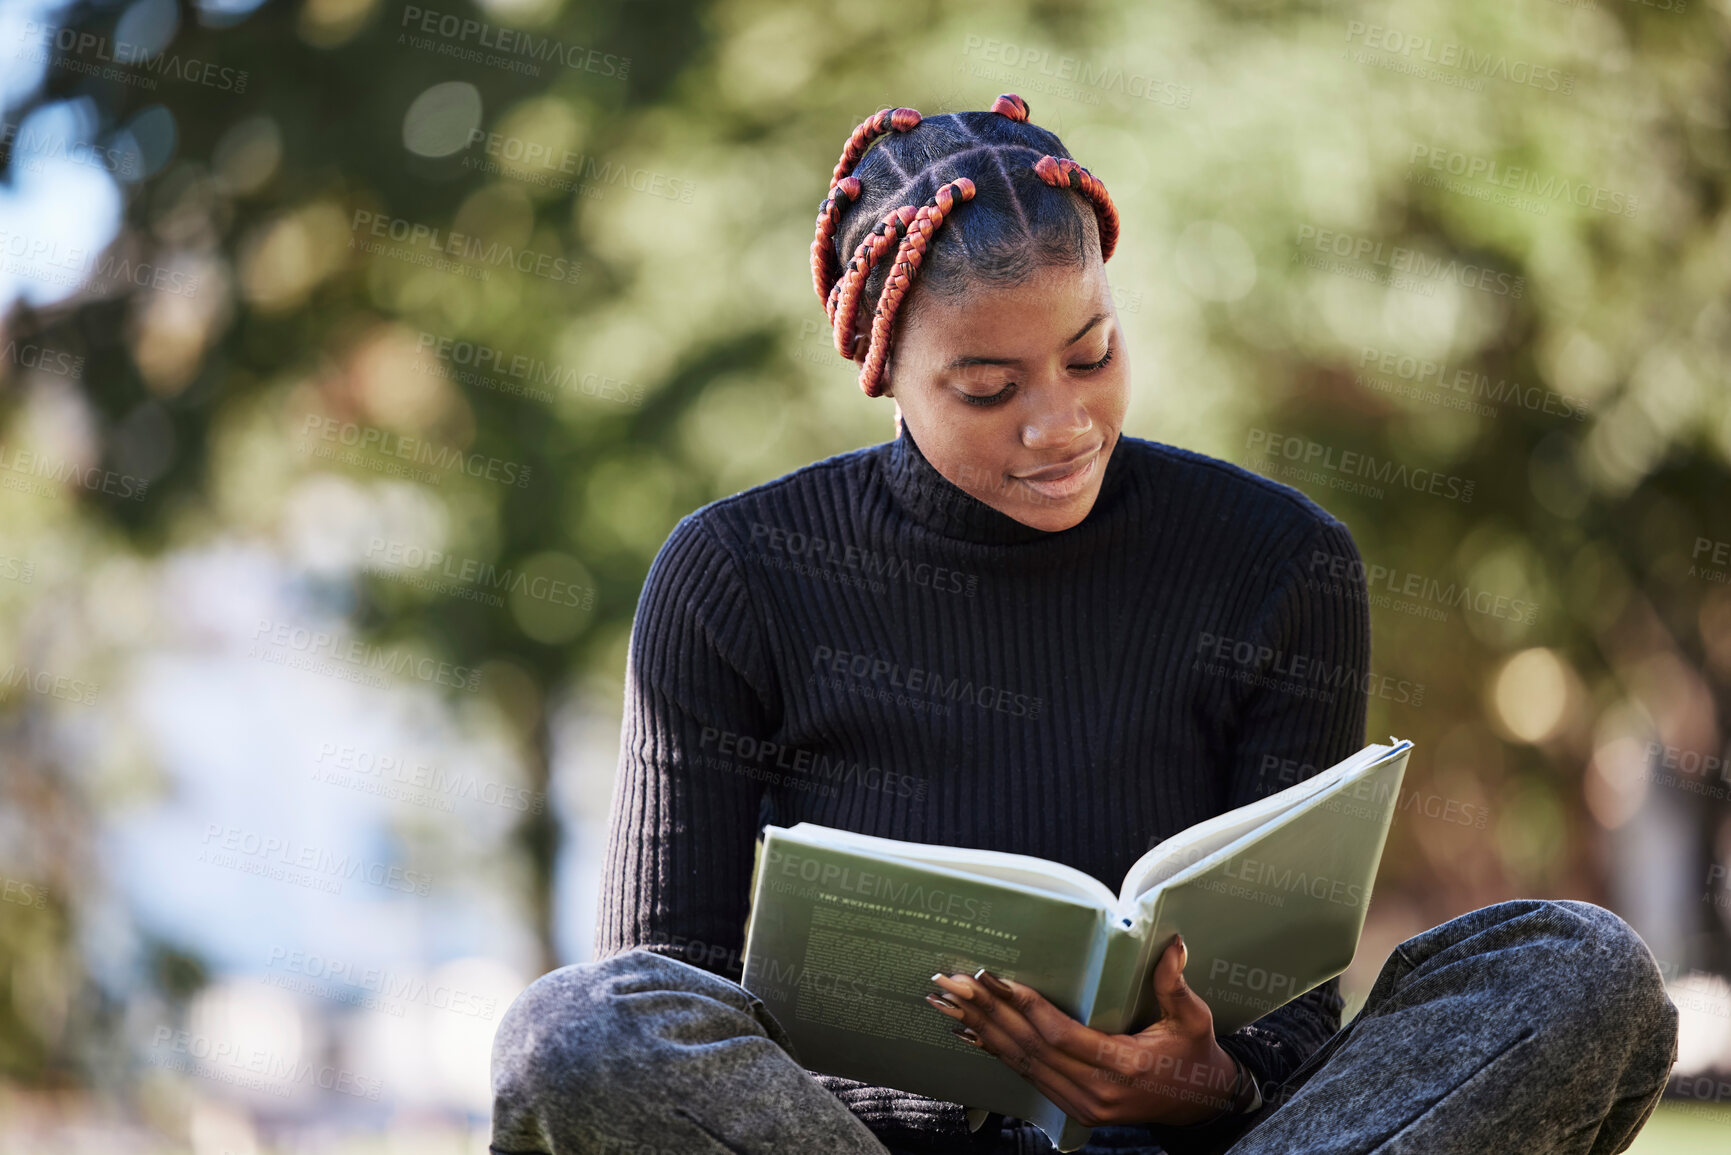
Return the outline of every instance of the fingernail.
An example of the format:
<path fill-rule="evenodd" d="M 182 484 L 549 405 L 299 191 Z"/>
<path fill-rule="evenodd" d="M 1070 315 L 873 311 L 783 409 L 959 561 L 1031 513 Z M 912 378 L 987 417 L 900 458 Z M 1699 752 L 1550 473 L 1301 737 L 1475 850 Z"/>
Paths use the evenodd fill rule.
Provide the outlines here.
<path fill-rule="evenodd" d="M 946 992 L 955 997 L 972 1001 L 973 993 L 971 989 L 967 989 L 960 992 Z M 933 975 L 931 981 L 936 984 L 941 980 L 955 981 L 951 977 L 940 972 Z"/>
<path fill-rule="evenodd" d="M 963 1027 L 958 1028 L 952 1028 L 952 1033 L 955 1034 L 971 1044 L 977 1046 L 981 1046 L 981 1041 L 978 1035 L 971 1028 Z"/>
<path fill-rule="evenodd" d="M 959 1012 L 961 1008 L 944 995 L 935 993 L 927 993 L 924 997 L 928 1003 L 940 1009 L 946 1008 Z"/>
<path fill-rule="evenodd" d="M 982 966 L 973 977 L 994 994 L 1003 997 L 1010 997 L 1013 993 L 1012 989 L 1000 979 Z"/>

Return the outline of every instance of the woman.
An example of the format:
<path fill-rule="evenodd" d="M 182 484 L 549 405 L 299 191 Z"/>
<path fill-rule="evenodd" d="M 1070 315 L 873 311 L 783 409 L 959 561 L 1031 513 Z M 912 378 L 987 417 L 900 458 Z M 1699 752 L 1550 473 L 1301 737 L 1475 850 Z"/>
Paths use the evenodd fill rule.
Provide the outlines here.
<path fill-rule="evenodd" d="M 934 1100 L 805 1071 L 763 1005 L 738 985 L 755 836 L 762 825 L 807 820 L 894 838 L 1001 849 L 1059 860 L 1112 884 L 1155 841 L 1284 786 L 1278 767 L 1328 767 L 1363 745 L 1369 644 L 1366 600 L 1319 576 L 1363 571 L 1347 528 L 1301 494 L 1221 461 L 1123 434 L 1129 361 L 1104 272 L 1119 226 L 1107 192 L 1007 93 L 988 111 L 922 118 L 913 109 L 882 110 L 851 134 L 818 216 L 813 283 L 866 393 L 895 399 L 896 439 L 827 459 L 694 512 L 677 525 L 646 578 L 629 651 L 625 716 L 595 961 L 541 977 L 507 1012 L 494 1047 L 494 1153 L 1050 1151 L 1032 1126 Z M 1165 952 L 1153 978 L 1162 1021 L 1135 1037 L 1091 1032 L 1023 985 L 987 974 L 936 976 L 931 1008 L 1096 1130 L 1087 1152 L 1505 1151 L 1612 1152 L 1625 1147 L 1656 1103 L 1675 1053 L 1676 1017 L 1647 948 L 1615 914 L 1584 903 L 1524 900 L 1478 910 L 1404 942 L 1389 958 L 1360 1016 L 1342 1030 L 1337 979 L 1233 1034 L 1214 1036 L 1210 1009 L 1184 985 L 1181 944 Z M 1219 665 L 1221 638 L 1347 675 L 1319 694 Z"/>

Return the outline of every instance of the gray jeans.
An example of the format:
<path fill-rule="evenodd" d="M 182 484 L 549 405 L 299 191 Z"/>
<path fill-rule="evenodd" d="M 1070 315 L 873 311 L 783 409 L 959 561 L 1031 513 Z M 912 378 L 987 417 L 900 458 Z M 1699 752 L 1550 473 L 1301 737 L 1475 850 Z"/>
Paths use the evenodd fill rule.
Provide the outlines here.
<path fill-rule="evenodd" d="M 1362 1010 L 1244 1119 L 1230 1155 L 1369 1152 L 1480 1155 L 1489 1151 L 1607 1155 L 1627 1148 L 1658 1102 L 1676 1055 L 1677 1016 L 1650 951 L 1621 918 L 1598 906 L 1574 901 L 1516 900 L 1475 910 L 1399 944 L 1384 965 Z M 524 990 L 501 1021 L 493 1049 L 494 1155 L 669 1155 L 695 1152 L 893 1154 L 846 1106 L 789 1055 L 783 1030 L 756 997 L 732 982 L 676 959 L 636 950 L 550 972 Z M 1144 1128 L 1100 1127 L 1084 1151 L 1089 1155 L 1158 1155 Z M 1009 1119 L 998 1136 L 992 1155 L 1027 1155 L 1054 1149 L 1032 1125 Z"/>

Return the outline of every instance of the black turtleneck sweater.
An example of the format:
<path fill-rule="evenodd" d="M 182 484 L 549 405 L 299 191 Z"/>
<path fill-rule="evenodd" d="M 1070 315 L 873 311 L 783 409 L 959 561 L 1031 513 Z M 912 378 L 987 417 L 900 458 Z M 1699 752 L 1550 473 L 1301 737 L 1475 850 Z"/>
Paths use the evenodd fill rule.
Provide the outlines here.
<path fill-rule="evenodd" d="M 1125 435 L 1111 452 L 1096 505 L 1078 526 L 1052 533 L 1020 523 L 950 483 L 923 455 L 904 426 L 896 440 L 835 456 L 701 508 L 678 522 L 650 568 L 634 620 L 627 661 L 621 753 L 602 883 L 596 957 L 642 946 L 739 980 L 755 838 L 763 824 L 809 821 L 891 838 L 1013 851 L 1067 863 L 1117 890 L 1128 867 L 1155 843 L 1213 815 L 1290 785 L 1294 767 L 1326 768 L 1363 746 L 1369 649 L 1368 618 L 1357 551 L 1345 527 L 1300 493 L 1215 458 Z M 1341 1025 L 1337 979 L 1220 1041 L 1266 1083 L 1284 1078 Z M 909 1150 L 977 1150 L 960 1106 L 824 1077 L 887 1145 Z M 1230 1119 L 1216 1126 L 1147 1129 L 1170 1152 L 1221 1150 L 1238 1131 Z"/>

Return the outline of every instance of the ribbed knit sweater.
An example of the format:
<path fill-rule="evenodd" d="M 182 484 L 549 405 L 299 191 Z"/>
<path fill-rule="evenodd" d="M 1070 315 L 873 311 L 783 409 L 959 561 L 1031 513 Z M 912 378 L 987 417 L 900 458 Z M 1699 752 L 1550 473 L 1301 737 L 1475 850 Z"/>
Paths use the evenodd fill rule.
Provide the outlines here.
<path fill-rule="evenodd" d="M 694 511 L 676 525 L 645 578 L 628 649 L 620 760 L 602 881 L 596 957 L 638 947 L 672 955 L 739 982 L 755 839 L 762 825 L 810 821 L 891 838 L 1010 851 L 1067 863 L 1117 890 L 1128 867 L 1155 843 L 1204 819 L 1280 789 L 1353 753 L 1363 745 L 1370 629 L 1358 553 L 1346 528 L 1299 492 L 1222 461 L 1144 439 L 1121 435 L 1107 463 L 1097 501 L 1082 523 L 1055 533 L 1024 525 L 951 483 L 925 458 L 905 425 L 895 440 L 828 458 Z M 989 1136 L 968 1134 L 962 1106 L 825 1076 L 823 1080 L 892 1149 L 985 1150 Z M 1266 1084 L 1284 1079 L 1341 1025 L 1337 979 L 1219 1041 Z M 1222 1150 L 1241 1129 L 1229 1119 L 1213 1126 L 1148 1128 L 1149 1141 L 1179 1155 Z"/>

